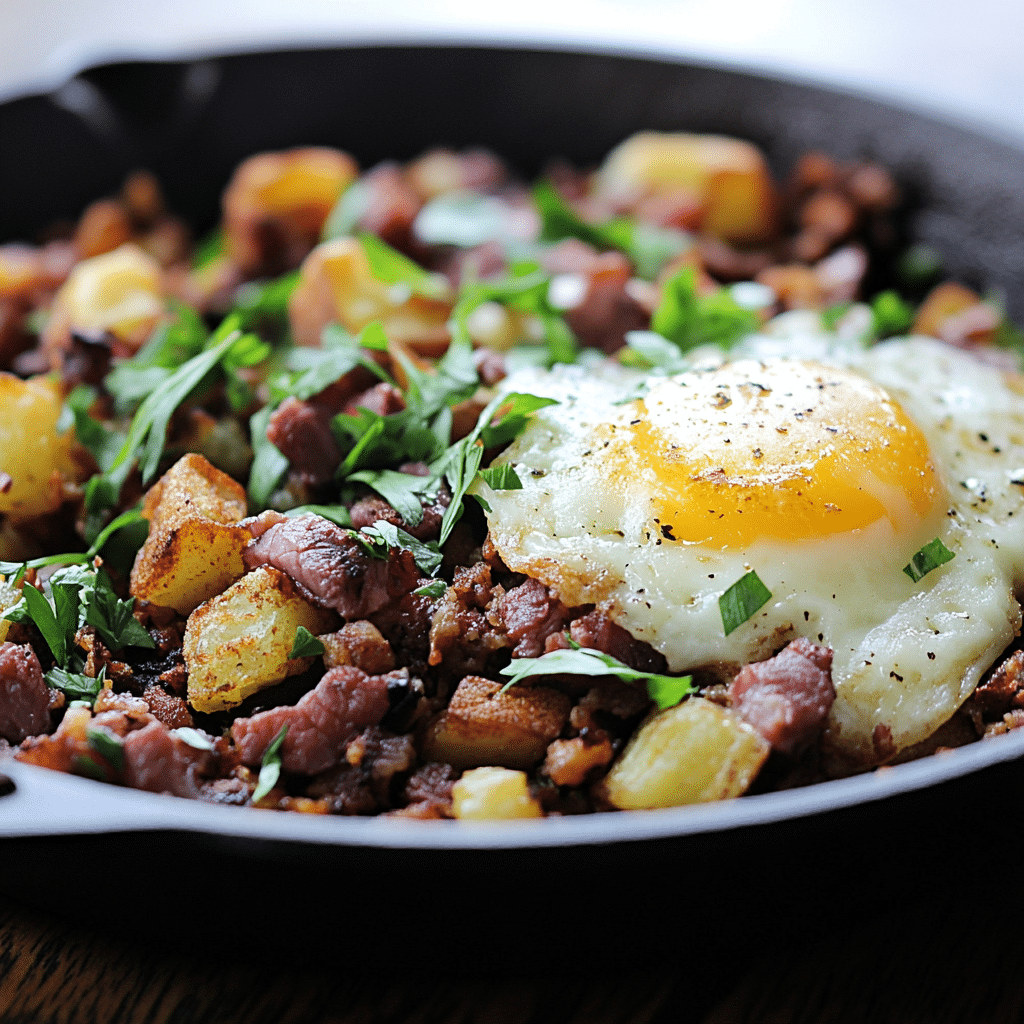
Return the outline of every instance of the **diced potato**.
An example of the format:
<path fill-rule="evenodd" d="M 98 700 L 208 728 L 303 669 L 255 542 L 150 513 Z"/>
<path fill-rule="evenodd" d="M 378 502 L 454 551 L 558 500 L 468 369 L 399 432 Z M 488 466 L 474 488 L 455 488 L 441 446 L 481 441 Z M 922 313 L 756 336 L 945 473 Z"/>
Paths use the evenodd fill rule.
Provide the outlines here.
<path fill-rule="evenodd" d="M 946 282 L 935 287 L 928 295 L 918 310 L 913 327 L 913 333 L 932 336 L 953 344 L 987 345 L 992 343 L 1001 318 L 999 311 L 992 304 L 984 302 L 981 297 L 969 288 L 954 282 Z"/>
<path fill-rule="evenodd" d="M 408 293 L 377 280 L 373 275 L 362 245 L 355 238 L 340 238 L 317 246 L 303 263 L 298 284 L 290 299 L 289 312 L 293 334 L 297 344 L 318 347 L 323 327 L 337 322 L 352 333 L 357 333 L 372 321 L 380 320 L 389 339 L 427 354 L 439 355 L 449 340 L 446 325 L 452 308 L 451 303 Z"/>
<path fill-rule="evenodd" d="M 722 238 L 737 242 L 753 242 L 769 238 L 775 230 L 776 192 L 765 159 L 757 147 L 748 142 L 721 136 L 672 133 L 643 132 L 632 136 L 611 152 L 597 174 L 598 195 L 611 199 L 634 200 L 648 195 L 687 191 L 695 195 L 702 209 L 701 229 Z"/>
<path fill-rule="evenodd" d="M 500 820 L 542 817 L 542 811 L 536 800 L 530 795 L 525 773 L 498 767 L 481 767 L 465 773 L 452 789 L 452 804 L 454 816 L 458 819 L 469 820 Z"/>
<path fill-rule="evenodd" d="M 194 710 L 212 712 L 234 707 L 252 694 L 292 675 L 305 671 L 313 664 L 310 658 L 288 658 L 300 625 L 314 635 L 326 632 L 337 622 L 334 613 L 320 608 L 300 594 L 291 578 L 271 567 L 261 567 L 248 574 L 220 594 L 201 605 L 189 616 L 184 637 L 183 652 L 188 675 L 187 697 Z"/>
<path fill-rule="evenodd" d="M 745 793 L 771 751 L 769 743 L 754 730 L 722 707 L 705 699 L 695 697 L 648 719 L 640 726 L 603 782 L 603 795 L 619 809 L 653 809 L 732 798 Z"/>
<path fill-rule="evenodd" d="M 149 335 L 164 311 L 162 276 L 159 264 L 135 244 L 127 243 L 114 250 L 79 262 L 55 297 L 54 311 L 42 337 L 46 348 L 62 346 L 64 337 L 70 329 L 98 335 L 108 331 L 130 347 L 138 347 Z"/>
<path fill-rule="evenodd" d="M 284 152 L 258 154 L 243 162 L 236 170 L 224 194 L 224 216 L 226 249 L 231 259 L 247 273 L 258 270 L 263 257 L 263 245 L 260 236 L 267 221 L 275 222 L 281 233 L 309 246 L 317 240 L 327 218 L 342 192 L 358 175 L 358 167 L 351 157 L 340 151 L 324 147 L 307 147 Z"/>
<path fill-rule="evenodd" d="M 16 584 L 8 580 L 0 574 L 0 616 L 20 601 L 23 584 Z M 11 624 L 9 620 L 0 618 L 0 644 L 5 641 Z"/>
<path fill-rule="evenodd" d="M 181 459 L 148 491 L 143 512 L 151 524 L 148 538 L 137 556 L 131 575 L 131 592 L 133 596 L 187 615 L 203 602 L 224 590 L 245 573 L 241 553 L 251 538 L 249 531 L 237 525 L 246 513 L 246 497 L 242 486 L 199 455 L 190 453 Z"/>
<path fill-rule="evenodd" d="M 7 474 L 12 482 L 9 490 L 0 489 L 0 512 L 16 518 L 40 515 L 56 510 L 62 503 L 62 482 L 77 478 L 77 469 L 71 455 L 73 433 L 58 434 L 57 428 L 62 402 L 58 385 L 50 379 L 39 377 L 22 380 L 11 374 L 0 372 L 0 472 Z"/>
<path fill-rule="evenodd" d="M 470 675 L 460 682 L 446 710 L 427 732 L 423 749 L 427 759 L 451 764 L 458 768 L 495 765 L 516 769 L 530 768 L 543 758 L 548 744 L 561 732 L 571 708 L 570 699 L 560 692 L 546 687 L 515 687 L 503 694 L 499 694 L 502 684 Z"/>

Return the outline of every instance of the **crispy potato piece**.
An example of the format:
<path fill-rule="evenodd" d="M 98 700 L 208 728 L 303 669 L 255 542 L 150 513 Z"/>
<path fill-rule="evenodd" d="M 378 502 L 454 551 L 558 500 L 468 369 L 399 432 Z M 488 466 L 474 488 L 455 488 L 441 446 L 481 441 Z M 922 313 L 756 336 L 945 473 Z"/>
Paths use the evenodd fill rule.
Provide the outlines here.
<path fill-rule="evenodd" d="M 765 159 L 757 147 L 748 142 L 721 136 L 674 133 L 641 132 L 632 136 L 610 153 L 597 175 L 597 193 L 602 197 L 629 201 L 652 195 L 686 192 L 694 193 L 702 211 L 700 229 L 729 241 L 754 242 L 770 238 L 776 227 L 776 192 Z"/>
<path fill-rule="evenodd" d="M 452 308 L 450 303 L 417 295 L 404 295 L 374 277 L 361 244 L 355 238 L 340 238 L 317 246 L 303 263 L 298 284 L 290 299 L 289 314 L 295 340 L 298 345 L 319 346 L 321 332 L 328 324 L 339 323 L 352 333 L 357 333 L 371 321 L 380 320 L 389 339 L 429 355 L 440 355 L 448 341 L 447 321 Z"/>
<path fill-rule="evenodd" d="M 452 804 L 454 816 L 458 819 L 469 820 L 500 820 L 542 817 L 542 811 L 537 801 L 530 795 L 525 772 L 489 766 L 467 771 L 452 788 Z"/>
<path fill-rule="evenodd" d="M 16 584 L 12 581 L 8 581 L 4 576 L 0 574 L 0 616 L 20 600 L 24 583 Z M 0 618 L 0 645 L 5 641 L 11 622 L 5 619 Z"/>
<path fill-rule="evenodd" d="M 638 729 L 602 784 L 602 795 L 619 809 L 652 809 L 739 797 L 748 788 L 770 752 L 770 744 L 750 727 L 720 706 L 702 698 L 695 697 L 647 719 Z"/>
<path fill-rule="evenodd" d="M 458 768 L 494 765 L 515 769 L 527 769 L 543 759 L 548 744 L 561 732 L 571 708 L 570 699 L 560 692 L 546 687 L 515 687 L 499 696 L 502 684 L 476 676 L 468 676 L 460 682 L 447 709 L 429 729 L 424 742 L 424 753 L 427 760 L 446 762 Z"/>
<path fill-rule="evenodd" d="M 319 608 L 299 593 L 294 583 L 288 576 L 270 567 L 262 567 L 244 576 L 222 593 L 199 606 L 188 618 L 183 645 L 184 660 L 189 673 L 187 689 L 188 701 L 196 711 L 213 712 L 236 706 L 253 693 L 310 668 L 313 658 L 289 658 L 299 625 L 315 635 L 329 631 L 337 620 L 333 612 Z"/>
<path fill-rule="evenodd" d="M 324 147 L 306 147 L 283 152 L 267 152 L 250 157 L 237 168 L 224 194 L 225 243 L 229 257 L 246 273 L 258 271 L 263 259 L 264 235 L 269 224 L 285 236 L 285 240 L 309 248 L 316 242 L 327 218 L 342 192 L 358 175 L 358 166 L 347 153 Z"/>
<path fill-rule="evenodd" d="M 137 556 L 131 575 L 131 592 L 133 596 L 187 615 L 203 602 L 224 590 L 245 573 L 241 552 L 251 538 L 249 531 L 237 525 L 246 513 L 246 497 L 242 486 L 199 455 L 190 453 L 181 459 L 148 491 L 143 512 L 151 524 L 148 538 Z"/>
<path fill-rule="evenodd" d="M 0 372 L 0 471 L 11 477 L 11 486 L 5 491 L 0 487 L 0 512 L 18 518 L 40 515 L 56 510 L 63 502 L 62 483 L 77 478 L 77 470 L 71 454 L 73 433 L 59 434 L 56 429 L 62 402 L 59 386 L 50 379 L 39 377 L 22 380 L 11 374 Z"/>
<path fill-rule="evenodd" d="M 55 297 L 53 313 L 43 334 L 43 347 L 48 351 L 64 346 L 70 331 L 76 330 L 95 335 L 109 332 L 133 351 L 146 339 L 164 312 L 162 273 L 158 263 L 135 244 L 127 243 L 113 250 L 78 263 Z"/>

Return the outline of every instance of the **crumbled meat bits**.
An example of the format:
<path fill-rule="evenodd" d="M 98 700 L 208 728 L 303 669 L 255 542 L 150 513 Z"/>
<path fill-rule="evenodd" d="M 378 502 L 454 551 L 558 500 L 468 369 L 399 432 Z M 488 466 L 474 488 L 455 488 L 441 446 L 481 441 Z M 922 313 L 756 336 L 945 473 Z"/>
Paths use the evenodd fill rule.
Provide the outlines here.
<path fill-rule="evenodd" d="M 226 183 L 220 230 L 196 248 L 151 175 L 133 174 L 118 197 L 99 199 L 43 245 L 0 244 L 0 756 L 158 794 L 292 812 L 439 819 L 529 818 L 704 802 L 865 768 L 1017 727 L 1024 718 L 1024 655 L 1014 649 L 1024 553 L 1008 522 L 1019 511 L 1024 417 L 1016 357 L 993 343 L 1013 334 L 997 306 L 960 284 L 941 282 L 916 305 L 893 290 L 864 294 L 897 260 L 899 186 L 883 166 L 806 153 L 788 181 L 776 181 L 755 144 L 716 136 L 645 132 L 624 141 L 595 170 L 556 164 L 531 188 L 493 153 L 441 150 L 361 169 L 353 156 L 323 146 L 250 156 Z M 997 411 L 942 427 L 926 398 L 953 378 Z M 860 650 L 867 623 L 927 636 L 926 652 Z M 877 343 L 910 332 L 935 339 Z"/>

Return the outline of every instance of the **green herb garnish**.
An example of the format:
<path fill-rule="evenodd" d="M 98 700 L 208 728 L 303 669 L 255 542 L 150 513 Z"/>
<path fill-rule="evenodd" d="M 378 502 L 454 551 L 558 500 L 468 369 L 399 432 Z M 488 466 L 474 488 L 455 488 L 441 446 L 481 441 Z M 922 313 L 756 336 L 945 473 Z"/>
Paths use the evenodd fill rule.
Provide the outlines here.
<path fill-rule="evenodd" d="M 903 568 L 903 572 L 914 582 L 918 582 L 926 575 L 943 564 L 950 561 L 955 557 L 955 553 L 949 550 L 938 537 L 922 547 L 912 558 L 910 563 Z"/>
<path fill-rule="evenodd" d="M 88 746 L 102 756 L 116 772 L 120 773 L 124 766 L 124 748 L 123 741 L 117 736 L 105 728 L 94 726 L 88 726 L 86 732 L 86 739 Z"/>
<path fill-rule="evenodd" d="M 749 571 L 719 597 L 719 607 L 725 635 L 729 634 L 752 617 L 773 596 L 754 571 Z"/>
<path fill-rule="evenodd" d="M 414 594 L 428 597 L 434 599 L 442 597 L 447 589 L 447 585 L 443 579 L 434 579 L 413 591 Z"/>
<path fill-rule="evenodd" d="M 325 648 L 322 642 L 308 631 L 305 627 L 300 625 L 297 630 L 294 642 L 288 658 L 293 659 L 303 657 L 316 657 L 324 654 Z"/>
<path fill-rule="evenodd" d="M 687 265 L 665 283 L 660 304 L 652 318 L 651 330 L 676 343 L 684 352 L 702 345 L 716 345 L 727 349 L 744 337 L 757 331 L 758 320 L 753 312 L 738 305 L 727 289 L 720 289 L 706 296 L 698 296 L 696 270 Z"/>
<path fill-rule="evenodd" d="M 524 678 L 540 675 L 567 674 L 590 676 L 612 675 L 627 681 L 643 682 L 647 687 L 649 697 L 663 710 L 678 703 L 686 696 L 696 691 L 691 676 L 674 677 L 635 670 L 602 651 L 578 647 L 554 651 L 535 658 L 517 658 L 500 672 L 511 677 L 500 692 L 504 692 Z"/>
<path fill-rule="evenodd" d="M 279 780 L 282 768 L 280 751 L 288 730 L 288 725 L 284 724 L 263 755 L 257 785 L 252 795 L 252 803 L 257 803 L 261 800 L 272 790 Z"/>

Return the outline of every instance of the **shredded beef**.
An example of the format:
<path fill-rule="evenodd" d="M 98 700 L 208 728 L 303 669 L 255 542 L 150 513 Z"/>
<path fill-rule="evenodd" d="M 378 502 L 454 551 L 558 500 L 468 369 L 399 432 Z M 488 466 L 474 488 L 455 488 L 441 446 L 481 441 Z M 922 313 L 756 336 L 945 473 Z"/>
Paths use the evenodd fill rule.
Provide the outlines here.
<path fill-rule="evenodd" d="M 793 753 L 809 745 L 820 733 L 835 697 L 831 676 L 832 650 L 798 637 L 773 658 L 744 666 L 730 684 L 729 692 L 734 710 L 773 745 L 774 749 L 787 753 Z"/>
<path fill-rule="evenodd" d="M 395 657 L 390 645 L 375 626 L 366 620 L 347 624 L 335 633 L 321 635 L 319 639 L 325 647 L 323 658 L 327 669 L 343 665 L 352 665 L 370 675 L 387 673 L 395 669 Z"/>
<path fill-rule="evenodd" d="M 974 691 L 973 703 L 985 713 L 1005 714 L 1015 708 L 1024 707 L 1024 650 L 1019 650 L 1014 652 L 991 672 Z"/>
<path fill-rule="evenodd" d="M 623 628 L 599 611 L 593 611 L 573 621 L 569 627 L 572 640 L 584 647 L 603 652 L 639 671 L 654 673 L 665 673 L 668 667 L 666 659 L 647 642 L 635 639 Z"/>
<path fill-rule="evenodd" d="M 406 782 L 403 795 L 410 805 L 419 805 L 436 809 L 446 815 L 451 810 L 452 788 L 461 775 L 451 764 L 431 762 L 417 769 Z"/>
<path fill-rule="evenodd" d="M 184 699 L 168 693 L 160 686 L 151 684 L 144 690 L 143 697 L 154 717 L 170 728 L 192 727 L 194 723 L 188 704 Z"/>
<path fill-rule="evenodd" d="M 641 304 L 627 292 L 627 285 L 633 276 L 632 266 L 622 254 L 609 252 L 601 255 L 586 275 L 584 293 L 580 303 L 564 313 L 566 321 L 582 345 L 610 353 L 616 352 L 624 346 L 626 332 L 647 329 L 651 319 Z"/>
<path fill-rule="evenodd" d="M 492 585 L 490 567 L 481 561 L 473 567 L 456 569 L 452 586 L 447 589 L 433 617 L 430 632 L 430 648 L 429 663 L 434 666 L 443 665 L 451 674 L 459 676 L 484 674 L 493 654 L 510 646 L 502 621 L 492 607 L 505 591 Z"/>
<path fill-rule="evenodd" d="M 263 565 L 270 565 L 288 575 L 310 598 L 323 607 L 332 608 L 349 620 L 364 619 L 408 593 L 417 586 L 420 576 L 411 552 L 403 549 L 390 549 L 387 559 L 375 558 L 351 535 L 325 518 L 313 514 L 277 522 L 255 539 L 242 553 L 246 567 L 251 570 Z"/>
<path fill-rule="evenodd" d="M 411 737 L 407 735 L 393 736 L 376 727 L 370 727 L 352 739 L 346 747 L 344 762 L 317 775 L 307 789 L 308 796 L 328 798 L 331 810 L 335 813 L 352 814 L 376 813 L 391 806 L 390 790 L 393 777 L 410 769 L 416 760 L 415 748 Z"/>
<path fill-rule="evenodd" d="M 371 616 L 371 621 L 391 645 L 398 663 L 408 665 L 411 672 L 418 675 L 426 671 L 430 649 L 430 634 L 432 619 L 437 601 L 426 596 L 408 592 L 399 599 L 389 603 Z"/>
<path fill-rule="evenodd" d="M 209 751 L 193 747 L 169 730 L 162 722 L 154 720 L 140 729 L 128 733 L 124 740 L 124 779 L 127 786 L 152 792 L 170 793 L 177 796 L 197 797 L 202 776 L 212 774 L 216 761 L 216 755 Z"/>
<path fill-rule="evenodd" d="M 362 729 L 379 723 L 390 708 L 389 685 L 408 680 L 408 670 L 404 669 L 384 675 L 370 676 L 353 666 L 339 666 L 328 671 L 313 690 L 304 695 L 295 706 L 277 707 L 234 722 L 231 731 L 243 762 L 253 768 L 259 765 L 265 752 L 284 725 L 289 727 L 281 749 L 282 766 L 288 771 L 309 775 L 317 774 L 337 764 L 344 755 L 346 746 Z"/>
<path fill-rule="evenodd" d="M 287 457 L 293 471 L 299 474 L 305 484 L 316 486 L 331 480 L 342 458 L 342 452 L 335 439 L 330 424 L 335 412 L 327 407 L 289 396 L 271 415 L 267 429 L 267 439 Z"/>
<path fill-rule="evenodd" d="M 41 667 L 38 658 L 30 646 L 4 642 L 0 647 L 0 736 L 13 744 L 19 744 L 28 737 L 44 732 L 49 726 L 49 690 L 44 681 Z"/>
<path fill-rule="evenodd" d="M 548 636 L 561 631 L 571 616 L 570 610 L 554 597 L 544 584 L 534 579 L 529 579 L 521 585 L 506 592 L 498 602 L 498 613 L 503 621 L 508 638 L 515 646 L 513 652 L 513 657 L 538 657 L 544 650 L 544 642 Z"/>
<path fill-rule="evenodd" d="M 393 414 L 405 409 L 405 402 L 401 392 L 392 385 L 385 382 L 381 382 L 357 394 L 348 401 L 342 410 L 345 414 L 356 415 L 361 408 L 382 416 Z"/>

